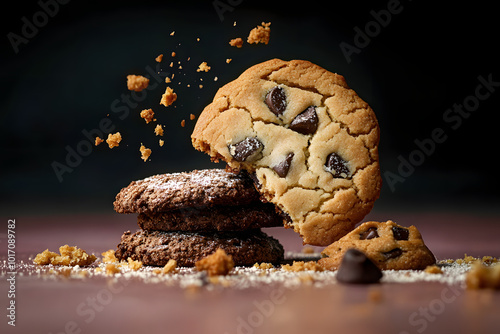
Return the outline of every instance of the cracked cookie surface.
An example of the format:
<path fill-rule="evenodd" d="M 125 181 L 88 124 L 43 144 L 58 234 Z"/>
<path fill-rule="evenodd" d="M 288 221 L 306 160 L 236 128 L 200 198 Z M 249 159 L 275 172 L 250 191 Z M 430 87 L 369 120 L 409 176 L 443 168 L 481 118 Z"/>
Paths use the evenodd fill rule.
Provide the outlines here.
<path fill-rule="evenodd" d="M 325 268 L 331 270 L 335 270 L 339 267 L 346 252 L 350 249 L 356 249 L 362 252 L 382 270 L 421 270 L 436 262 L 433 254 L 426 246 L 419 231 L 414 225 L 407 228 L 399 225 L 390 220 L 386 222 L 376 222 L 372 221 L 363 223 L 351 232 L 339 240 L 324 249 L 322 255 L 327 256 L 319 260 L 319 264 Z"/>
<path fill-rule="evenodd" d="M 369 105 L 347 86 L 344 78 L 307 61 L 298 60 L 286 61 L 275 59 L 250 67 L 236 79 L 219 89 L 212 103 L 205 108 L 198 120 L 192 135 L 193 147 L 209 154 L 213 160 L 225 160 L 232 169 L 243 169 L 250 172 L 263 198 L 275 205 L 281 212 L 287 227 L 291 227 L 302 236 L 304 243 L 326 246 L 348 233 L 371 209 L 380 192 L 381 181 L 378 157 L 379 128 L 375 115 Z"/>

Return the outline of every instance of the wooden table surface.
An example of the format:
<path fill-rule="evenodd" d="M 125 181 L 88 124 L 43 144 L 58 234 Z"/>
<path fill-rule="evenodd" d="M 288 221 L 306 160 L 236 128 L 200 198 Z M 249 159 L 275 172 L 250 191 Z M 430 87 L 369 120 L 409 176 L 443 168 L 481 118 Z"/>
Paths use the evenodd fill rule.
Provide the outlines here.
<path fill-rule="evenodd" d="M 356 286 L 336 284 L 321 288 L 306 286 L 290 290 L 278 284 L 258 288 L 236 289 L 229 288 L 213 291 L 202 289 L 192 296 L 181 288 L 132 280 L 124 286 L 111 286 L 108 279 L 64 280 L 45 280 L 31 276 L 17 276 L 15 288 L 16 327 L 8 326 L 5 308 L 8 304 L 9 278 L 6 267 L 7 243 L 5 227 L 0 240 L 0 259 L 4 264 L 1 270 L 0 299 L 4 308 L 0 323 L 1 333 L 133 333 L 142 332 L 189 333 L 337 333 L 500 333 L 500 291 L 484 290 L 467 290 L 460 286 L 431 282 L 403 283 L 386 283 L 364 286 Z M 137 229 L 134 215 L 102 214 L 1 217 L 3 221 L 16 219 L 16 261 L 30 262 L 29 258 L 46 249 L 55 251 L 63 244 L 75 245 L 95 254 L 115 248 L 123 231 Z M 466 254 L 478 257 L 488 255 L 500 257 L 500 216 L 492 213 L 406 212 L 387 214 L 379 212 L 370 214 L 365 220 L 384 220 L 391 219 L 404 226 L 414 225 L 418 227 L 426 243 L 438 259 L 461 258 Z M 293 231 L 282 228 L 264 230 L 279 239 L 287 251 L 300 252 L 303 246 L 299 237 Z"/>

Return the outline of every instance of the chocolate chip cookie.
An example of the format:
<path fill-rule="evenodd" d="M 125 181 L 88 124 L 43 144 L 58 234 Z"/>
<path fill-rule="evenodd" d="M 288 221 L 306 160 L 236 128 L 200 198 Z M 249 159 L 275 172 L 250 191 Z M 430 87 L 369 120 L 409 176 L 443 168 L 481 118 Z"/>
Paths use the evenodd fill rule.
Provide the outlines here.
<path fill-rule="evenodd" d="M 178 266 L 191 267 L 199 260 L 213 253 L 219 248 L 224 250 L 227 254 L 231 255 L 236 266 L 250 266 L 258 262 L 278 263 L 283 260 L 284 250 L 280 243 L 275 239 L 258 230 L 251 230 L 240 232 L 171 232 L 138 230 L 134 233 L 127 231 L 122 236 L 115 255 L 120 261 L 129 258 L 140 261 L 145 265 L 158 266 L 163 266 L 171 259 L 176 259 Z"/>
<path fill-rule="evenodd" d="M 378 222 L 370 221 L 362 224 L 345 236 L 324 249 L 322 253 L 325 257 L 319 260 L 319 264 L 327 269 L 334 270 L 338 269 L 344 255 L 349 249 L 356 249 L 362 252 L 382 270 L 407 270 L 411 269 L 420 270 L 436 262 L 435 257 L 425 244 L 419 231 L 414 225 L 407 228 L 399 225 L 390 220 L 386 222 Z"/>
<path fill-rule="evenodd" d="M 346 83 L 344 78 L 307 61 L 298 60 L 286 61 L 274 59 L 249 68 L 238 78 L 219 89 L 212 103 L 205 108 L 198 120 L 192 135 L 193 146 L 198 150 L 208 153 L 213 160 L 224 160 L 234 170 L 247 170 L 252 176 L 262 196 L 278 208 L 285 220 L 285 226 L 291 227 L 302 236 L 304 243 L 327 246 L 349 232 L 371 209 L 380 192 L 381 181 L 378 157 L 379 127 L 374 112 Z"/>

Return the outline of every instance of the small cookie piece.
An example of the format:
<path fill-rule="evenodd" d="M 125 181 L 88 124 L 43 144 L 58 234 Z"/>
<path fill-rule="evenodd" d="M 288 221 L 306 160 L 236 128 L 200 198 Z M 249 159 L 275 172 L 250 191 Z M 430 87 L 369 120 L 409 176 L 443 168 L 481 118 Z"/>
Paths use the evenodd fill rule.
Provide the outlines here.
<path fill-rule="evenodd" d="M 307 61 L 298 60 L 286 61 L 274 59 L 249 68 L 236 79 L 219 89 L 212 103 L 205 108 L 199 117 L 191 137 L 193 145 L 196 149 L 209 154 L 213 160 L 224 160 L 232 169 L 248 171 L 254 179 L 263 197 L 277 206 L 286 220 L 286 224 L 300 234 L 306 244 L 325 246 L 337 240 L 353 229 L 371 209 L 380 192 L 381 180 L 378 156 L 379 128 L 374 112 L 346 83 L 344 78 Z"/>
<path fill-rule="evenodd" d="M 361 284 L 365 284 L 376 283 L 381 279 L 383 275 L 380 269 L 362 252 L 354 248 L 346 250 L 336 276 L 337 280 L 342 283 Z"/>
<path fill-rule="evenodd" d="M 223 250 L 232 257 L 235 266 L 251 266 L 257 262 L 264 262 L 277 263 L 283 260 L 284 252 L 282 245 L 275 239 L 258 230 L 250 230 L 242 232 L 171 232 L 138 230 L 135 234 L 128 231 L 123 234 L 115 255 L 120 260 L 130 259 L 141 261 L 144 265 L 163 266 L 167 264 L 170 259 L 176 260 L 178 266 L 193 267 L 196 262 L 213 253 L 219 248 Z"/>
<path fill-rule="evenodd" d="M 139 75 L 128 75 L 127 78 L 127 86 L 128 90 L 139 92 L 147 88 L 149 84 L 149 79 L 143 76 Z"/>
<path fill-rule="evenodd" d="M 188 208 L 155 213 L 140 213 L 138 216 L 138 224 L 141 229 L 146 230 L 179 231 L 239 231 L 251 229 L 282 226 L 283 222 L 282 217 L 276 213 L 274 206 L 269 203 L 262 203 L 258 202 L 254 204 L 233 206 L 221 206 L 199 207 Z"/>
<path fill-rule="evenodd" d="M 376 222 L 372 221 L 363 223 L 351 232 L 336 242 L 333 243 L 322 251 L 323 258 L 318 263 L 327 269 L 334 270 L 338 269 L 344 255 L 348 250 L 353 248 L 362 252 L 382 270 L 422 270 L 436 262 L 435 258 L 431 251 L 427 248 L 423 241 L 422 236 L 415 226 L 403 227 L 390 220 L 386 222 Z"/>
<path fill-rule="evenodd" d="M 270 28 L 271 22 L 266 23 L 262 22 L 261 26 L 258 26 L 251 30 L 247 38 L 247 42 L 250 44 L 256 43 L 262 43 L 267 45 L 269 42 L 271 29 Z"/>
<path fill-rule="evenodd" d="M 165 211 L 195 207 L 205 207 L 217 205 L 223 205 L 227 206 L 248 204 L 259 201 L 259 194 L 255 188 L 251 179 L 243 173 L 236 174 L 220 169 L 207 169 L 188 172 L 156 175 L 137 181 L 131 182 L 129 186 L 122 189 L 118 194 L 114 203 L 115 211 L 119 213 L 156 213 Z"/>
<path fill-rule="evenodd" d="M 226 275 L 234 268 L 234 262 L 231 255 L 227 255 L 224 250 L 219 248 L 212 254 L 196 262 L 195 266 L 198 271 L 206 271 L 209 277 L 210 276 Z"/>

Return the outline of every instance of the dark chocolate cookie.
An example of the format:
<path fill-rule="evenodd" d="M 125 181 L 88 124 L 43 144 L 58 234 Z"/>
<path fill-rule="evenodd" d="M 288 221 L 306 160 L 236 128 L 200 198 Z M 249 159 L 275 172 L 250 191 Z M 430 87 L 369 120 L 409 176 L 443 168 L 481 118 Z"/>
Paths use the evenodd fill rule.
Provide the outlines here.
<path fill-rule="evenodd" d="M 156 213 L 142 213 L 138 215 L 138 224 L 141 229 L 148 230 L 177 231 L 240 231 L 250 229 L 282 226 L 283 222 L 282 218 L 276 211 L 274 205 L 267 203 L 259 203 L 239 206 L 216 206 L 197 208 L 188 208 Z"/>
<path fill-rule="evenodd" d="M 236 174 L 220 169 L 208 169 L 189 172 L 155 175 L 138 181 L 134 181 L 119 192 L 114 203 L 115 210 L 119 213 L 155 213 L 193 207 L 207 207 L 215 205 L 231 206 L 236 205 L 244 205 L 259 201 L 259 194 L 255 188 L 251 179 L 244 174 Z"/>
<path fill-rule="evenodd" d="M 249 266 L 259 262 L 278 263 L 283 260 L 284 252 L 282 245 L 275 239 L 258 230 L 252 230 L 241 232 L 213 232 L 209 233 L 197 232 L 171 232 L 138 230 L 133 234 L 129 231 L 125 232 L 122 236 L 115 255 L 119 260 L 125 260 L 129 257 L 141 261 L 144 265 L 163 266 L 171 259 L 176 260 L 179 266 L 194 266 L 195 262 L 213 253 L 219 248 L 223 249 L 227 254 L 231 255 L 236 266 Z"/>

